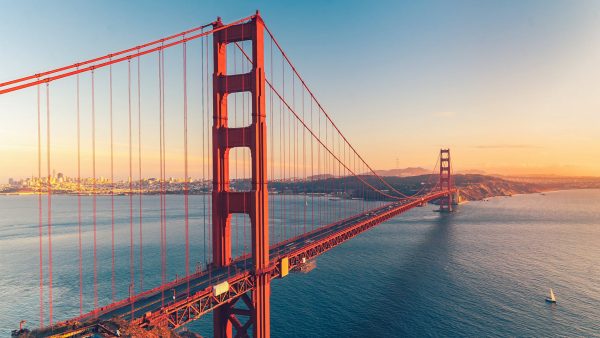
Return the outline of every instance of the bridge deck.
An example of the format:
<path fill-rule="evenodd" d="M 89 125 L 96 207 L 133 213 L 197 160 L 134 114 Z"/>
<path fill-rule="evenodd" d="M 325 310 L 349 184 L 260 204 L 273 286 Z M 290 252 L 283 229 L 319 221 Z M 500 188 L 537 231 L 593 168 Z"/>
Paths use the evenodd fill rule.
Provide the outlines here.
<path fill-rule="evenodd" d="M 141 325 L 165 325 L 175 328 L 194 320 L 224 303 L 232 301 L 253 288 L 252 261 L 251 257 L 239 257 L 229 267 L 209 269 L 192 275 L 188 278 L 173 281 L 165 285 L 95 310 L 80 317 L 55 325 L 51 330 L 52 334 L 73 330 L 73 323 L 77 322 L 90 326 L 98 320 L 108 320 L 118 316 Z M 305 262 L 319 255 L 369 229 L 425 202 L 437 199 L 452 192 L 452 190 L 432 193 L 417 199 L 394 202 L 345 219 L 275 245 L 270 249 L 271 265 L 270 273 L 274 279 L 280 277 L 280 258 L 288 257 L 290 270 L 297 268 Z M 213 295 L 213 286 L 225 281 L 229 283 L 229 290 L 221 295 Z"/>

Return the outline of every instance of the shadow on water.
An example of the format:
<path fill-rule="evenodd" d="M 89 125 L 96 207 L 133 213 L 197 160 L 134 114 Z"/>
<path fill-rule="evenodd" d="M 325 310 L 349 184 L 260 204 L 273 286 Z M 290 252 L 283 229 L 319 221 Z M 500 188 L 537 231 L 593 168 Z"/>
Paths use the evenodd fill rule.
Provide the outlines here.
<path fill-rule="evenodd" d="M 389 275 L 385 276 L 381 292 L 373 295 L 369 302 L 374 304 L 362 312 L 362 316 L 355 321 L 349 331 L 352 337 L 367 337 L 376 332 L 385 336 L 420 336 L 432 334 L 431 327 L 437 323 L 435 315 L 431 309 L 436 305 L 432 303 L 431 295 L 443 296 L 446 288 L 452 284 L 452 280 L 446 269 L 447 265 L 451 262 L 452 249 L 451 238 L 453 214 L 441 214 L 436 219 L 426 221 L 431 227 L 422 241 L 391 270 Z"/>

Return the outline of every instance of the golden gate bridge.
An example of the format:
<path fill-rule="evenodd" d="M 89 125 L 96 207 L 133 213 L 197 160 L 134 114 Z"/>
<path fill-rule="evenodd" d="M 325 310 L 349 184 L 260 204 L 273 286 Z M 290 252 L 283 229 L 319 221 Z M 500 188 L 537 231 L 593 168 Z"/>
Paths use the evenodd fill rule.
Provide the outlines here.
<path fill-rule="evenodd" d="M 431 201 L 438 201 L 442 212 L 452 211 L 456 190 L 453 186 L 449 150 L 442 148 L 430 179 L 408 193 L 399 190 L 374 171 L 333 121 L 258 13 L 228 24 L 219 20 L 187 31 L 104 56 L 1 83 L 0 94 L 30 91 L 37 113 L 37 200 L 39 241 L 39 320 L 34 335 L 62 337 L 84 335 L 98 331 L 100 322 L 118 318 L 142 328 L 161 327 L 176 329 L 212 311 L 214 337 L 270 337 L 270 287 L 273 279 L 286 277 L 290 271 L 299 269 L 318 256 L 389 219 Z M 64 123 L 52 98 L 71 99 L 77 135 L 69 143 L 77 162 L 76 203 L 78 270 L 69 273 L 79 276 L 79 284 L 68 297 L 79 297 L 79 315 L 69 319 L 55 314 L 55 305 L 62 300 L 54 294 L 53 228 L 53 199 L 57 192 L 51 168 L 55 165 L 54 147 Z M 171 194 L 168 173 L 173 167 L 176 161 L 182 174 L 184 255 L 180 261 L 168 260 L 170 220 L 167 216 Z M 125 163 L 129 245 L 125 258 L 115 248 L 115 227 L 116 165 Z M 160 285 L 144 287 L 144 232 L 156 224 L 160 231 Z M 153 193 L 159 197 L 159 222 L 148 222 L 142 196 L 148 194 L 148 182 L 142 174 L 158 172 Z M 111 223 L 111 259 L 99 258 L 97 229 L 102 220 Z M 202 218 L 190 218 L 190 194 L 199 192 L 211 197 L 202 199 Z M 108 183 L 109 209 L 100 211 L 96 200 Z M 110 269 L 110 289 L 99 288 L 99 270 Z M 81 198 L 87 193 L 92 200 L 91 220 L 84 217 Z M 193 266 L 198 259 L 189 250 L 203 239 L 203 264 Z M 82 240 L 82 231 L 93 231 L 93 246 L 87 249 Z M 129 260 L 128 278 L 124 279 L 115 262 Z M 183 267 L 184 275 L 173 278 L 167 267 L 172 264 Z M 81 164 L 91 167 L 91 184 L 85 185 Z M 93 297 L 83 297 L 86 280 L 93 280 Z M 83 256 L 86 250 L 93 250 L 92 267 L 85 266 Z M 203 238 L 190 237 L 190 227 L 203 227 Z M 194 191 L 191 171 L 202 176 L 200 188 Z M 119 289 L 128 288 L 129 296 L 118 299 Z M 110 133 L 98 130 L 98 123 L 106 125 Z M 91 161 L 81 161 L 85 152 L 90 152 Z M 146 120 L 158 125 L 158 131 L 147 126 Z M 101 172 L 108 174 L 101 189 Z M 116 141 L 119 133 L 124 141 L 124 145 Z M 178 151 L 168 151 L 174 143 Z M 94 278 L 85 276 L 90 269 Z M 111 299 L 102 305 L 99 299 Z"/>

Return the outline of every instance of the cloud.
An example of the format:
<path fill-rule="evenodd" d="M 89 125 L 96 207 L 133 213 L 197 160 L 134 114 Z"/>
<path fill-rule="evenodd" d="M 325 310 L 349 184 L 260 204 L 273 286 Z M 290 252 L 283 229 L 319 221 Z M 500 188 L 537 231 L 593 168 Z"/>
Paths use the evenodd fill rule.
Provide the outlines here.
<path fill-rule="evenodd" d="M 533 149 L 542 148 L 541 146 L 525 144 L 492 144 L 490 145 L 477 145 L 473 146 L 473 148 L 484 149 Z"/>

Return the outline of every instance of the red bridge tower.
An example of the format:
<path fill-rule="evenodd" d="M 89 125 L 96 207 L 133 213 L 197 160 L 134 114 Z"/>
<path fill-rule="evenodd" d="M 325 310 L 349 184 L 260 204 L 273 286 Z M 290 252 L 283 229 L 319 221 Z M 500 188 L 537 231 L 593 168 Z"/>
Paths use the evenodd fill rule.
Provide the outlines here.
<path fill-rule="evenodd" d="M 440 149 L 440 190 L 451 190 L 453 185 L 451 173 L 450 149 Z M 440 212 L 449 212 L 453 211 L 453 200 L 452 193 L 443 197 L 440 201 Z"/>
<path fill-rule="evenodd" d="M 253 325 L 253 337 L 270 337 L 270 277 L 268 273 L 269 263 L 268 204 L 267 175 L 267 148 L 265 117 L 265 82 L 263 37 L 264 25 L 258 11 L 256 16 L 249 22 L 227 27 L 214 33 L 213 116 L 213 209 L 213 262 L 216 267 L 228 266 L 231 261 L 231 214 L 238 213 L 248 214 L 251 221 L 253 270 L 255 282 L 251 301 L 247 294 L 240 297 L 250 310 L 234 308 L 235 300 L 214 310 L 214 336 L 219 338 L 232 337 L 232 325 L 236 330 L 236 336 L 248 337 L 248 328 Z M 236 147 L 249 147 L 251 155 L 251 190 L 244 192 L 230 192 L 229 169 L 229 151 Z M 237 128 L 228 127 L 228 111 L 227 98 L 228 94 L 248 91 L 251 95 L 252 116 L 251 125 Z M 248 73 L 227 75 L 227 44 L 247 40 L 252 41 L 252 69 Z M 250 316 L 246 323 L 242 324 L 237 316 Z M 214 25 L 216 30 L 223 25 L 220 19 Z"/>

